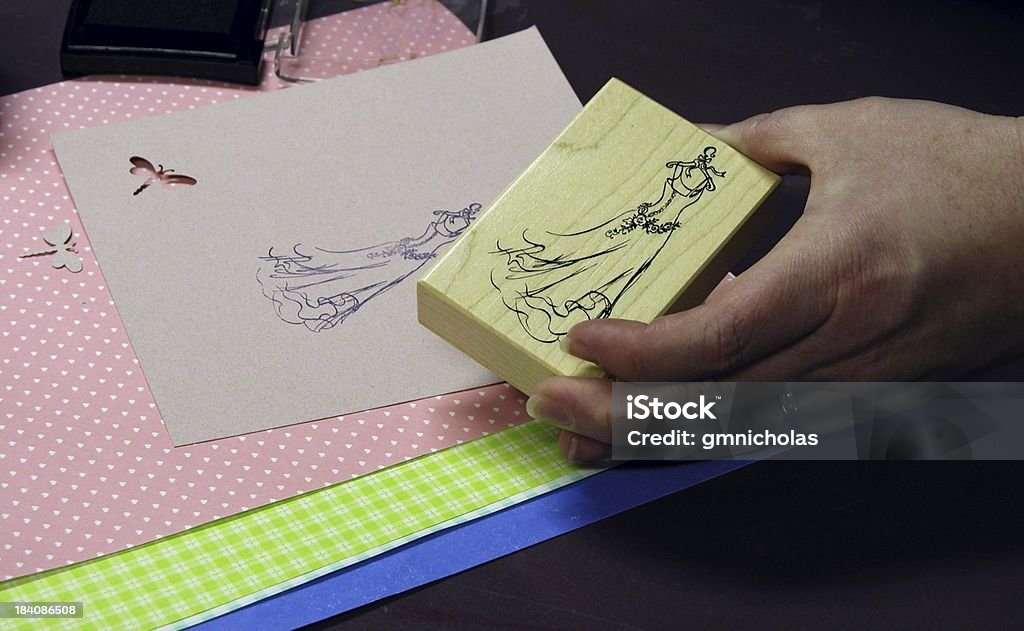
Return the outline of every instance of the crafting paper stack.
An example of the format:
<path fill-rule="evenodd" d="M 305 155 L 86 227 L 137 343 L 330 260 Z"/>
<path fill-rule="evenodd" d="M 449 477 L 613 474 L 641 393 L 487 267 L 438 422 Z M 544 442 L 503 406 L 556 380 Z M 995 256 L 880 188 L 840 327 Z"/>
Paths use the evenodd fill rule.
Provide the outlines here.
<path fill-rule="evenodd" d="M 25 624 L 96 628 L 182 626 L 205 620 L 451 525 L 472 519 L 585 476 L 559 458 L 551 430 L 526 422 L 522 396 L 416 324 L 414 282 L 579 110 L 579 103 L 536 30 L 472 47 L 470 31 L 434 2 L 403 12 L 405 48 L 415 60 L 283 91 L 268 77 L 262 93 L 215 83 L 101 78 L 65 82 L 0 99 L 0 214 L 0 284 L 5 295 L 0 310 L 0 580 L 0 602 L 83 602 L 83 618 L 22 620 Z M 337 56 L 341 70 L 363 68 L 375 23 L 389 19 L 388 2 L 312 22 L 307 40 Z M 48 255 L 18 258 L 48 245 L 82 259 L 82 271 L 52 265 Z M 43 240 L 66 223 L 72 235 L 57 245 Z"/>

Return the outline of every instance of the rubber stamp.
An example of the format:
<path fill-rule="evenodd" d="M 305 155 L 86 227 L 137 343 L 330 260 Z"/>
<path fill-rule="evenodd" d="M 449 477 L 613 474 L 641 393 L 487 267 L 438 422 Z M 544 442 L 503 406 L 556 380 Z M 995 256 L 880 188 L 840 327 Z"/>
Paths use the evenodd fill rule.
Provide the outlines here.
<path fill-rule="evenodd" d="M 566 354 L 557 343 L 575 323 L 589 319 L 614 317 L 649 322 L 698 289 L 695 281 L 715 260 L 781 178 L 620 81 L 613 79 L 596 95 L 550 146 L 487 208 L 417 284 L 418 321 L 527 394 L 539 380 L 552 375 L 601 376 L 598 367 Z M 710 289 L 703 283 L 698 300 Z"/>

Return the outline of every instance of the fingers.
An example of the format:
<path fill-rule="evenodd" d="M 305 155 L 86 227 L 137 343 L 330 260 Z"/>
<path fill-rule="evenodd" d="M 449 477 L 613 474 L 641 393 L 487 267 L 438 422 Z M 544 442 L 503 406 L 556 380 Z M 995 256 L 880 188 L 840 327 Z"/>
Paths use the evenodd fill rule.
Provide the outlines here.
<path fill-rule="evenodd" d="M 560 448 L 569 461 L 579 463 L 595 463 L 607 460 L 611 455 L 612 428 L 611 423 L 611 405 L 612 383 L 605 379 L 553 377 L 543 381 L 536 386 L 534 393 L 527 401 L 527 413 L 532 417 L 563 429 L 559 438 Z"/>
<path fill-rule="evenodd" d="M 706 131 L 772 171 L 786 173 L 801 171 L 801 166 L 813 170 L 823 145 L 828 142 L 828 129 L 832 121 L 827 112 L 828 106 L 798 106 L 758 115 L 737 123 L 716 129 L 713 125 L 704 126 Z"/>
<path fill-rule="evenodd" d="M 610 445 L 584 436 L 563 430 L 559 438 L 559 446 L 568 461 L 580 464 L 591 464 L 604 463 L 610 459 L 612 450 Z"/>
<path fill-rule="evenodd" d="M 610 443 L 612 438 L 611 416 L 612 383 L 605 379 L 561 377 L 552 377 L 539 382 L 527 402 L 527 413 L 533 418 L 542 420 L 565 430 L 605 443 Z"/>
<path fill-rule="evenodd" d="M 629 381 L 682 381 L 704 379 L 731 373 L 773 354 L 817 330 L 830 317 L 835 301 L 835 291 L 814 252 L 787 253 L 783 252 L 771 254 L 739 277 L 719 287 L 709 301 L 699 307 L 658 318 L 649 324 L 634 321 L 605 319 L 583 322 L 573 327 L 564 340 L 564 348 L 573 355 L 596 364 L 612 376 Z"/>

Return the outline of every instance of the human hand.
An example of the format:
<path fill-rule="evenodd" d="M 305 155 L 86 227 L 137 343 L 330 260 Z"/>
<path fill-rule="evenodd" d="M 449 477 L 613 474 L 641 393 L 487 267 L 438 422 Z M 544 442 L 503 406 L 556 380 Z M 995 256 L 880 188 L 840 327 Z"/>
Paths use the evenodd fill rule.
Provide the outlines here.
<path fill-rule="evenodd" d="M 756 380 L 874 381 L 953 378 L 1024 353 L 1024 300 L 1017 284 L 1024 265 L 1024 119 L 991 116 L 932 102 L 871 98 L 829 105 L 796 107 L 758 116 L 714 131 L 715 135 L 768 168 L 781 173 L 810 172 L 811 187 L 803 216 L 767 256 L 734 280 L 719 287 L 702 306 L 644 323 L 611 319 L 580 322 L 563 340 L 563 349 L 595 364 L 616 378 L 629 381 Z M 529 401 L 528 412 L 564 428 L 559 444 L 570 459 L 587 463 L 607 458 L 609 449 L 611 384 L 609 380 L 556 377 L 540 382 Z"/>

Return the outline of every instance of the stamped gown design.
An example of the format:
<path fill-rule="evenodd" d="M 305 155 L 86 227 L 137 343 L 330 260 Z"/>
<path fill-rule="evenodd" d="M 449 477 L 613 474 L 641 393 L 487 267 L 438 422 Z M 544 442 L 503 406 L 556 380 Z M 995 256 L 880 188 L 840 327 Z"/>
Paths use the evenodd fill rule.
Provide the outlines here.
<path fill-rule="evenodd" d="M 276 252 L 274 246 L 262 257 L 256 274 L 264 296 L 272 302 L 280 319 L 289 324 L 301 325 L 314 332 L 320 332 L 337 326 L 366 305 L 368 301 L 391 289 L 413 275 L 465 230 L 480 211 L 481 204 L 473 203 L 459 211 L 438 210 L 433 213 L 436 217 L 419 236 L 402 238 L 355 250 L 332 250 L 298 244 L 285 253 Z"/>

